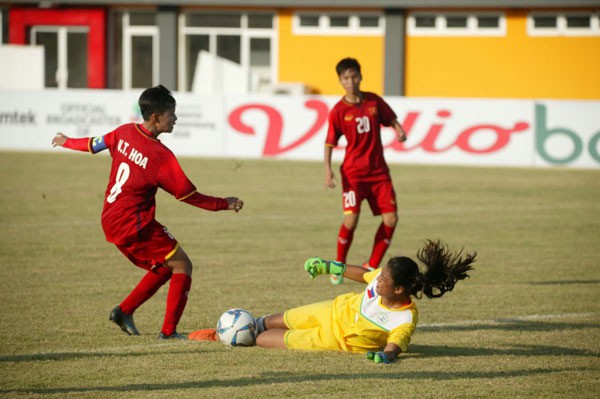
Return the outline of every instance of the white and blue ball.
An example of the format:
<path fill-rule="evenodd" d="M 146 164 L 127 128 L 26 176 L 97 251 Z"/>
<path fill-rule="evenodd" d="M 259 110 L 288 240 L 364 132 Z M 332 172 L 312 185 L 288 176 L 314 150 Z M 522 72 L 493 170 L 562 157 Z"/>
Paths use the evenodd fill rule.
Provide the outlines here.
<path fill-rule="evenodd" d="M 228 346 L 251 346 L 255 345 L 257 332 L 257 328 L 255 320 L 251 313 L 243 309 L 235 308 L 224 312 L 219 319 L 217 326 L 217 334 L 221 342 Z"/>

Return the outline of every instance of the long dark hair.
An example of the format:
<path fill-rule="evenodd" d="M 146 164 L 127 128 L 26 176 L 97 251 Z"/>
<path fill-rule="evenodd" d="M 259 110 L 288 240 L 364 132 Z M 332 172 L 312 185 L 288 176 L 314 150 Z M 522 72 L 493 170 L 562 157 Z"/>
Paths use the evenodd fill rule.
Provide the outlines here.
<path fill-rule="evenodd" d="M 426 240 L 424 247 L 417 252 L 416 257 L 424 266 L 424 271 L 420 270 L 417 264 L 410 258 L 402 256 L 392 258 L 388 263 L 395 286 L 403 286 L 408 294 L 421 299 L 423 293 L 430 298 L 439 298 L 447 292 L 452 291 L 457 281 L 462 280 L 469 277 L 468 272 L 473 269 L 471 264 L 475 262 L 477 252 L 463 254 L 464 248 L 458 251 L 452 251 L 444 244 L 439 241 Z"/>

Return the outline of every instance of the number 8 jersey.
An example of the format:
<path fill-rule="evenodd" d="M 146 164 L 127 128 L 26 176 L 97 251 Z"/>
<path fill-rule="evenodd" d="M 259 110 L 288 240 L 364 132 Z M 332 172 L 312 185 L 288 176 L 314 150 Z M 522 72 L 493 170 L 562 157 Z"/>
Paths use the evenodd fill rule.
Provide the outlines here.
<path fill-rule="evenodd" d="M 347 143 L 344 160 L 340 169 L 343 176 L 350 180 L 380 180 L 389 175 L 389 169 L 385 161 L 380 130 L 381 125 L 390 126 L 396 118 L 396 114 L 384 100 L 376 94 L 368 92 L 362 92 L 364 97 L 360 104 L 351 104 L 343 98 L 331 109 L 329 116 L 329 128 L 325 144 L 333 147 L 337 146 L 339 140 L 342 135 L 346 137 Z"/>
<path fill-rule="evenodd" d="M 130 123 L 121 126 L 103 136 L 81 139 L 70 139 L 65 144 L 66 148 L 85 150 L 81 145 L 87 145 L 88 152 L 95 153 L 108 149 L 112 157 L 112 165 L 102 213 L 102 224 L 107 241 L 120 245 L 136 241 L 139 234 L 155 217 L 155 196 L 159 186 L 179 200 L 183 200 L 195 193 L 197 189 L 186 176 L 173 153 L 141 125 Z"/>

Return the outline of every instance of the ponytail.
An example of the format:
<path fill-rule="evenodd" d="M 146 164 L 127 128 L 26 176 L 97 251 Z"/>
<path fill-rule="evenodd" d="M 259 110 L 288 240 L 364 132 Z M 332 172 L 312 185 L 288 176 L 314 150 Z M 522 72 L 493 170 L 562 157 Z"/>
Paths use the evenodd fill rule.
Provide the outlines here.
<path fill-rule="evenodd" d="M 423 293 L 429 298 L 437 298 L 442 296 L 447 292 L 452 291 L 457 281 L 462 280 L 469 277 L 468 272 L 473 269 L 471 264 L 475 262 L 477 252 L 463 255 L 463 249 L 456 251 L 450 251 L 447 246 L 438 241 L 427 240 L 424 247 L 416 253 L 416 257 L 426 267 L 421 272 L 418 266 L 412 259 L 405 257 L 396 257 L 391 259 L 389 263 L 394 284 L 404 287 L 407 294 L 421 298 Z"/>
<path fill-rule="evenodd" d="M 477 252 L 463 255 L 463 249 L 456 251 L 450 251 L 447 246 L 438 241 L 427 240 L 425 246 L 417 252 L 417 259 L 424 264 L 426 268 L 420 276 L 422 287 L 422 292 L 429 298 L 437 298 L 442 296 L 446 292 L 452 291 L 457 281 L 462 280 L 469 277 L 468 272 L 473 269 L 471 265 L 475 260 Z"/>

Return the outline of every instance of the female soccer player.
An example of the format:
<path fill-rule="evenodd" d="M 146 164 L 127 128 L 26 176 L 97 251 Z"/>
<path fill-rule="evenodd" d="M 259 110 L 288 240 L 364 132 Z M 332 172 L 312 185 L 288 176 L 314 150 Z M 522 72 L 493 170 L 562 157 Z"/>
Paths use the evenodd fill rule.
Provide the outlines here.
<path fill-rule="evenodd" d="M 199 193 L 184 173 L 173 153 L 158 140 L 159 134 L 172 132 L 177 118 L 175 112 L 176 103 L 169 90 L 160 85 L 144 90 L 139 99 L 139 105 L 144 120 L 142 124 L 131 123 L 123 125 L 102 136 L 86 138 L 70 138 L 59 132 L 53 139 L 51 145 L 87 152 L 94 154 L 108 149 L 113 160 L 101 218 L 107 241 L 114 243 L 123 254 L 135 265 L 147 271 L 145 275 L 134 289 L 111 313 L 109 318 L 129 335 L 140 335 L 132 316 L 136 309 L 156 293 L 159 288 L 170 280 L 165 316 L 159 339 L 186 339 L 187 335 L 177 334 L 176 328 L 186 305 L 191 283 L 192 263 L 175 238 L 155 218 L 155 196 L 158 188 L 162 188 L 180 201 L 211 211 L 229 210 L 240 211 L 245 203 L 236 197 L 218 198 Z"/>
<path fill-rule="evenodd" d="M 347 143 L 344 160 L 340 168 L 344 218 L 338 234 L 337 247 L 337 261 L 345 263 L 358 223 L 362 200 L 367 200 L 374 216 L 382 215 L 382 222 L 375 235 L 372 251 L 369 260 L 362 265 L 368 270 L 377 269 L 390 244 L 397 222 L 397 211 L 396 196 L 384 154 L 380 132 L 380 125 L 393 127 L 397 135 L 397 140 L 402 142 L 406 140 L 406 134 L 389 105 L 380 97 L 373 93 L 360 91 L 360 86 L 362 79 L 360 63 L 352 58 L 344 58 L 337 64 L 336 69 L 339 81 L 345 92 L 344 96 L 331 110 L 329 116 L 329 127 L 325 145 L 324 159 L 325 171 L 325 186 L 332 189 L 336 186 L 331 164 L 332 152 L 341 136 L 345 136 Z M 330 282 L 337 284 L 343 282 L 342 278 L 333 275 Z"/>
<path fill-rule="evenodd" d="M 393 258 L 381 269 L 369 271 L 360 266 L 345 265 L 339 262 L 313 258 L 307 260 L 305 268 L 312 278 L 322 274 L 342 275 L 352 280 L 367 283 L 364 292 L 343 294 L 333 300 L 306 305 L 281 313 L 260 317 L 257 322 L 259 331 L 256 343 L 260 347 L 308 350 L 333 350 L 366 353 L 368 359 L 378 363 L 388 363 L 396 359 L 399 354 L 406 351 L 418 321 L 418 312 L 413 298 L 420 298 L 424 294 L 430 298 L 436 298 L 453 289 L 457 281 L 467 278 L 477 253 L 463 255 L 461 250 L 454 253 L 438 241 L 428 241 L 415 257 L 425 265 L 422 272 L 412 259 L 402 256 Z"/>
<path fill-rule="evenodd" d="M 402 256 L 391 258 L 385 267 L 370 272 L 361 266 L 345 265 L 339 262 L 313 258 L 307 260 L 304 267 L 312 278 L 322 274 L 341 275 L 352 280 L 368 284 L 363 292 L 343 294 L 332 300 L 311 304 L 291 309 L 284 312 L 261 317 L 257 319 L 258 334 L 256 344 L 262 347 L 301 350 L 332 350 L 359 353 L 366 353 L 367 359 L 377 363 L 389 363 L 395 360 L 399 354 L 406 351 L 418 321 L 418 311 L 413 298 L 421 298 L 423 293 L 430 298 L 440 297 L 453 289 L 457 281 L 467 278 L 478 253 L 463 255 L 462 251 L 451 251 L 439 241 L 428 240 L 423 248 L 417 252 L 416 258 L 425 265 L 422 271 L 412 259 Z M 205 329 L 192 332 L 188 339 L 199 341 L 217 341 L 216 329 Z"/>

